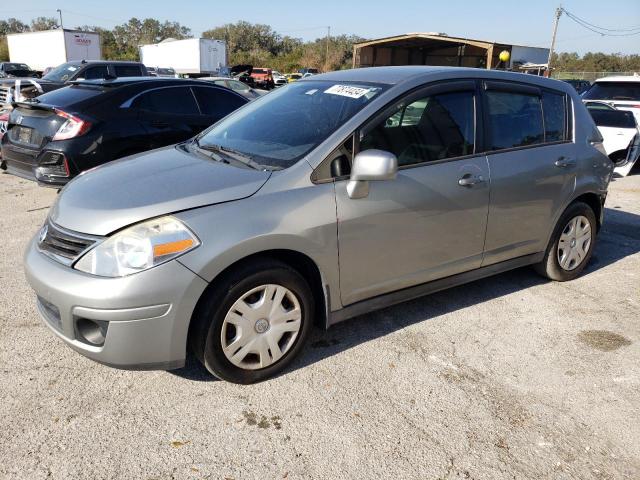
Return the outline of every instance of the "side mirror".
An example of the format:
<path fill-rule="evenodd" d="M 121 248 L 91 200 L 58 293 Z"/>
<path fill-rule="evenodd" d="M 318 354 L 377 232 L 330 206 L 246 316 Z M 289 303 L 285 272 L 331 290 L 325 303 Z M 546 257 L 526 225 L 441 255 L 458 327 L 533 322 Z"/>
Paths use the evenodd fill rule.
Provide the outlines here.
<path fill-rule="evenodd" d="M 396 178 L 398 167 L 397 157 L 392 153 L 381 150 L 371 149 L 360 152 L 355 156 L 350 179 L 347 185 L 347 192 L 350 198 L 354 199 L 363 198 L 367 196 L 369 192 L 369 181 L 391 180 Z"/>

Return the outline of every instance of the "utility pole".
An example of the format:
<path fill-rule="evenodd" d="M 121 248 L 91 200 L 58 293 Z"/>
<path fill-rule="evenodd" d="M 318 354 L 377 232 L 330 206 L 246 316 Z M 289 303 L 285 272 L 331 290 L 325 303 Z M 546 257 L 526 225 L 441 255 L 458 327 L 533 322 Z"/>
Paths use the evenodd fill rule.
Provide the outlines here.
<path fill-rule="evenodd" d="M 562 14 L 563 10 L 561 4 L 556 10 L 552 37 L 547 66 L 547 73 L 550 78 L 551 72 L 552 56 L 553 56 L 556 39 L 559 20 Z"/>
<path fill-rule="evenodd" d="M 325 69 L 324 67 L 325 73 L 328 69 L 329 59 L 329 52 L 330 32 L 330 26 L 327 26 L 326 48 L 325 61 Z"/>
<path fill-rule="evenodd" d="M 60 21 L 60 29 L 63 29 L 62 13 L 61 9 L 60 9 L 55 10 L 59 13 Z"/>

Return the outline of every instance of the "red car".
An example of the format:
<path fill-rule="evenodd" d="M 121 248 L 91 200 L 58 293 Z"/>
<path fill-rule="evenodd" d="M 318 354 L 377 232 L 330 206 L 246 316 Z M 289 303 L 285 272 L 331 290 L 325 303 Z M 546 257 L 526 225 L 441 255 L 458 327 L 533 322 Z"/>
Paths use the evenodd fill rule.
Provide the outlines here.
<path fill-rule="evenodd" d="M 250 75 L 254 80 L 255 84 L 257 88 L 269 89 L 273 89 L 275 85 L 272 74 L 272 69 L 268 68 L 253 68 Z"/>

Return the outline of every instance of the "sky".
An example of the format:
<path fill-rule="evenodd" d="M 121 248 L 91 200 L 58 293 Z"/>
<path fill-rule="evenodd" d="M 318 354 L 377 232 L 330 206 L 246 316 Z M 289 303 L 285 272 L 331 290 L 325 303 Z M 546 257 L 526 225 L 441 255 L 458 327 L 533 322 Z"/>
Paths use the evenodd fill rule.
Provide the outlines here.
<path fill-rule="evenodd" d="M 324 0 L 319 2 L 308 2 L 304 0 L 229 0 L 225 1 L 205 0 L 77 0 L 22 0 L 18 2 L 5 1 L 0 6 L 0 18 L 15 17 L 26 22 L 37 16 L 57 16 L 56 9 L 62 9 L 64 28 L 72 28 L 81 25 L 95 25 L 109 28 L 126 21 L 132 17 L 176 21 L 190 28 L 195 36 L 213 27 L 242 20 L 270 25 L 279 33 L 308 40 L 326 35 L 327 26 L 331 26 L 331 34 L 354 34 L 367 38 L 376 38 L 412 32 L 441 32 L 455 36 L 515 44 L 548 47 L 550 43 L 555 9 L 559 6 L 560 0 L 487 0 L 483 1 L 471 0 L 390 0 L 347 1 Z M 615 37 L 596 34 L 578 25 L 563 14 L 559 24 L 556 50 L 583 53 L 591 51 L 610 53 L 640 54 L 640 35 Z M 640 27 L 640 0 L 564 0 L 561 5 L 568 11 L 592 24 L 611 29 Z"/>

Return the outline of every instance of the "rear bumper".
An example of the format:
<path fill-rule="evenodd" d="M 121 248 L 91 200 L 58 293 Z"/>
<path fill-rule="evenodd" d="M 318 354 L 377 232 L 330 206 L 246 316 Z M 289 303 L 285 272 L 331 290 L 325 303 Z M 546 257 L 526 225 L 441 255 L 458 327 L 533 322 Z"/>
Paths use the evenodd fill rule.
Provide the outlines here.
<path fill-rule="evenodd" d="M 33 181 L 37 181 L 40 185 L 55 187 L 59 187 L 63 186 L 71 180 L 71 176 L 60 176 L 42 175 L 36 176 L 36 170 L 40 165 L 39 160 L 46 153 L 51 151 L 22 148 L 12 145 L 7 141 L 3 141 L 0 155 L 8 173 Z"/>
<path fill-rule="evenodd" d="M 207 283 L 176 261 L 171 261 L 152 269 L 122 278 L 105 278 L 88 275 L 56 262 L 38 252 L 33 239 L 26 250 L 24 261 L 26 277 L 37 296 L 37 306 L 43 320 L 52 332 L 74 350 L 95 361 L 114 367 L 128 369 L 169 369 L 181 367 L 185 361 L 188 328 L 193 310 Z M 96 325 L 102 337 L 97 340 L 85 326 Z"/>

